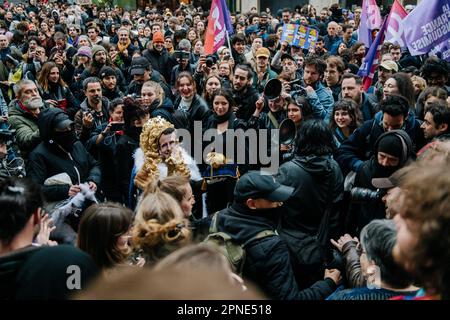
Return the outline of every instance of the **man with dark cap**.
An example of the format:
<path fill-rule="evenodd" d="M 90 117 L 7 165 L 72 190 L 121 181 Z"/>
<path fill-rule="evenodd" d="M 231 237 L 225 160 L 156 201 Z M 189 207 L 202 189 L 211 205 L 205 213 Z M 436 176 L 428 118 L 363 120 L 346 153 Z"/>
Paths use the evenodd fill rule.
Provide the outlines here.
<path fill-rule="evenodd" d="M 91 190 L 96 191 L 101 179 L 100 165 L 87 151 L 82 143 L 78 140 L 73 126 L 73 122 L 63 110 L 56 108 L 50 108 L 41 113 L 38 120 L 38 125 L 40 134 L 42 141 L 31 153 L 27 169 L 28 176 L 36 183 L 42 186 L 42 192 L 48 201 L 61 201 L 73 196 L 81 191 L 79 184 L 87 182 Z M 69 176 L 70 180 L 63 184 L 53 184 L 45 183 L 47 178 L 64 173 Z"/>
<path fill-rule="evenodd" d="M 172 93 L 170 89 L 165 82 L 164 78 L 162 76 L 158 71 L 153 69 L 147 58 L 143 57 L 137 57 L 132 60 L 129 70 L 130 76 L 133 78 L 127 89 L 127 95 L 133 95 L 140 96 L 142 87 L 145 82 L 151 80 L 156 82 L 160 84 L 164 91 L 166 97 L 172 100 Z"/>
<path fill-rule="evenodd" d="M 386 178 L 372 178 L 372 184 L 376 189 L 380 189 L 386 191 L 382 199 L 383 203 L 385 204 L 386 216 L 387 219 L 393 219 L 395 215 L 399 213 L 402 206 L 400 199 L 402 191 L 402 185 L 408 175 L 414 171 L 414 166 L 409 165 L 400 169 L 395 172 L 390 176 Z"/>
<path fill-rule="evenodd" d="M 333 292 L 340 277 L 340 272 L 336 270 L 326 270 L 324 280 L 317 281 L 309 288 L 301 290 L 296 282 L 287 245 L 275 230 L 278 224 L 279 213 L 276 209 L 283 205 L 293 194 L 294 188 L 280 184 L 273 176 L 256 171 L 251 171 L 239 178 L 234 191 L 234 202 L 231 206 L 216 213 L 212 219 L 210 232 L 223 232 L 230 236 L 233 242 L 243 246 L 246 256 L 243 267 L 242 275 L 256 283 L 271 299 L 290 300 L 314 300 L 323 299 Z"/>
<path fill-rule="evenodd" d="M 381 219 L 385 218 L 385 207 L 380 197 L 361 189 L 367 189 L 376 191 L 372 183 L 372 178 L 386 178 L 415 158 L 411 140 L 407 133 L 402 130 L 391 130 L 381 135 L 377 140 L 374 147 L 376 152 L 369 160 L 364 161 L 360 169 L 356 174 L 355 179 L 351 193 L 352 195 L 352 202 L 349 211 L 347 223 L 347 232 L 353 235 L 358 235 L 364 226 L 374 219 Z"/>
<path fill-rule="evenodd" d="M 123 96 L 123 94 L 119 89 L 117 85 L 117 76 L 115 70 L 108 66 L 103 66 L 100 70 L 99 75 L 100 81 L 101 79 L 102 93 L 103 97 L 105 97 L 110 101 Z"/>

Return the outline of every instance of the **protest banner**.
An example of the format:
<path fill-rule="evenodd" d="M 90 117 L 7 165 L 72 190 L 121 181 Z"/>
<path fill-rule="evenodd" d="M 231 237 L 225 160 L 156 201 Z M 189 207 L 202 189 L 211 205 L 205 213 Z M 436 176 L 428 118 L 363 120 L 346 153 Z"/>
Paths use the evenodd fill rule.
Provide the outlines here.
<path fill-rule="evenodd" d="M 430 0 L 428 1 L 422 1 L 403 21 L 404 35 L 408 49 L 413 56 L 418 55 L 425 54 L 436 48 L 441 52 L 444 59 L 450 60 L 449 54 L 448 36 L 450 33 L 450 0 Z"/>
<path fill-rule="evenodd" d="M 281 38 L 281 42 L 288 42 L 291 46 L 294 40 L 294 36 L 296 35 L 297 26 L 299 25 L 293 24 L 284 24 Z"/>
<path fill-rule="evenodd" d="M 293 24 L 284 24 L 283 29 L 281 40 L 282 42 L 286 41 L 291 45 L 305 49 L 309 49 L 310 47 L 314 48 L 318 38 L 318 31 L 315 29 L 301 25 Z"/>

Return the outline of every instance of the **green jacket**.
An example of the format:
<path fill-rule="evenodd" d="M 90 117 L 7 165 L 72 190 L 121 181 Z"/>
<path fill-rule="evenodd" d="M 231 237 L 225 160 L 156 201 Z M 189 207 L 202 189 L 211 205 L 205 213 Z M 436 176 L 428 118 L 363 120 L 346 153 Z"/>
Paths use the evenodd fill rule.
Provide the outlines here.
<path fill-rule="evenodd" d="M 277 73 L 272 70 L 268 68 L 264 75 L 261 82 L 258 78 L 257 72 L 254 72 L 253 83 L 253 87 L 259 91 L 260 95 L 263 91 L 266 84 L 269 80 L 277 78 Z"/>
<path fill-rule="evenodd" d="M 30 114 L 21 109 L 18 103 L 18 99 L 13 99 L 9 105 L 9 118 L 8 120 L 11 126 L 11 128 L 16 130 L 15 136 L 17 144 L 21 152 L 21 156 L 24 158 L 41 142 L 40 138 L 39 131 L 37 123 L 37 119 Z"/>

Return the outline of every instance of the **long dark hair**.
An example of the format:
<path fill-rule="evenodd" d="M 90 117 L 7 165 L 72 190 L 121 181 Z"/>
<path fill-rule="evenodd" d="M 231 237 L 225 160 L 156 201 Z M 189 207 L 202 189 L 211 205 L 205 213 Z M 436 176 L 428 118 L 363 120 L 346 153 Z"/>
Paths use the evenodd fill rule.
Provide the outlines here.
<path fill-rule="evenodd" d="M 119 237 L 127 233 L 131 226 L 133 219 L 133 212 L 129 209 L 119 204 L 107 202 L 106 203 L 96 204 L 89 207 L 84 213 L 80 222 L 78 234 L 78 247 L 90 255 L 99 268 L 110 268 L 117 264 L 123 263 L 127 257 L 129 252 L 118 247 L 118 241 Z"/>
<path fill-rule="evenodd" d="M 415 104 L 414 87 L 414 86 L 410 78 L 406 73 L 400 72 L 392 75 L 390 78 L 393 78 L 396 82 L 398 89 L 399 93 L 397 94 L 401 95 L 407 99 L 410 107 L 413 108 Z"/>
<path fill-rule="evenodd" d="M 300 126 L 297 137 L 296 144 L 297 148 L 295 153 L 299 156 L 305 156 L 314 155 L 319 156 L 328 155 L 332 154 L 335 150 L 335 146 L 332 132 L 325 122 L 321 120 L 315 119 L 311 119 L 306 121 Z"/>

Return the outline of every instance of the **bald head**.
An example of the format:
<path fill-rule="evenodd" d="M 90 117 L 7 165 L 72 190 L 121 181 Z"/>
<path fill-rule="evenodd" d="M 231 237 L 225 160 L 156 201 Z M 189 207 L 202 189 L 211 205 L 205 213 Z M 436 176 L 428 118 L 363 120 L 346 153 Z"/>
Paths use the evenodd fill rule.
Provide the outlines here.
<path fill-rule="evenodd" d="M 9 43 L 8 38 L 7 39 L 6 35 L 0 35 L 0 49 L 4 49 L 8 47 Z"/>

